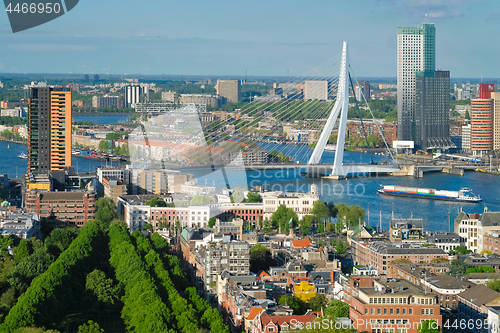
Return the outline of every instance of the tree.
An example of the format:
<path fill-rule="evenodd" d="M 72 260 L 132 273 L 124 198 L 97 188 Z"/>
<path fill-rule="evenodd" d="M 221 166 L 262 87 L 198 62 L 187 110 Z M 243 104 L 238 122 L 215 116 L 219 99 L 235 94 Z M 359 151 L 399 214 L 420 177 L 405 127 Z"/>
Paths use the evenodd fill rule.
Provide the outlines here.
<path fill-rule="evenodd" d="M 326 228 L 326 232 L 332 232 L 334 230 L 334 226 L 331 222 L 327 222 L 326 226 L 325 230 Z"/>
<path fill-rule="evenodd" d="M 420 326 L 417 330 L 418 333 L 437 333 L 441 332 L 441 328 L 439 327 L 437 322 L 434 320 L 426 320 L 422 322 Z"/>
<path fill-rule="evenodd" d="M 335 248 L 335 252 L 338 254 L 346 254 L 347 252 L 347 245 L 344 241 L 340 240 L 339 240 L 336 245 Z"/>
<path fill-rule="evenodd" d="M 98 150 L 107 152 L 108 151 L 111 149 L 111 145 L 109 141 L 105 140 L 101 140 L 99 143 L 98 148 Z"/>
<path fill-rule="evenodd" d="M 470 266 L 466 263 L 457 259 L 453 259 L 455 260 L 452 260 L 449 266 L 449 270 L 448 274 L 454 276 L 461 276 L 465 275 L 466 272 L 469 267 Z"/>
<path fill-rule="evenodd" d="M 259 193 L 253 192 L 248 192 L 247 197 L 245 201 L 248 202 L 253 203 L 257 203 L 262 202 L 262 199 Z"/>
<path fill-rule="evenodd" d="M 338 209 L 337 217 L 345 223 L 347 223 L 349 228 L 352 228 L 358 225 L 360 221 L 363 221 L 365 217 L 365 212 L 363 208 L 359 205 L 356 206 L 352 205 L 348 206 L 342 203 L 339 203 L 334 206 Z"/>
<path fill-rule="evenodd" d="M 83 325 L 79 326 L 78 331 L 77 333 L 104 333 L 104 330 L 99 327 L 99 325 L 91 320 L 90 320 L 85 324 L 81 324 Z"/>
<path fill-rule="evenodd" d="M 472 253 L 472 251 L 468 249 L 464 246 L 458 246 L 453 249 L 449 251 L 449 254 L 453 255 L 460 254 L 466 255 L 470 253 Z"/>
<path fill-rule="evenodd" d="M 327 316 L 335 318 L 344 317 L 349 317 L 349 312 L 350 308 L 348 304 L 340 300 L 334 299 L 333 299 L 324 310 L 324 315 Z"/>
<path fill-rule="evenodd" d="M 329 214 L 330 220 L 333 216 L 333 218 L 337 216 L 338 212 L 337 208 L 336 208 L 334 203 L 331 201 L 327 203 L 327 206 L 330 212 L 330 216 Z"/>
<path fill-rule="evenodd" d="M 324 309 L 328 303 L 328 300 L 324 294 L 319 294 L 319 293 L 314 296 L 315 297 L 310 298 L 307 304 L 308 304 L 308 309 L 312 309 L 314 311 L 320 311 Z"/>
<path fill-rule="evenodd" d="M 480 266 L 478 267 L 471 267 L 466 270 L 465 274 L 476 273 L 495 273 L 495 269 L 493 267 L 489 266 Z"/>
<path fill-rule="evenodd" d="M 312 225 L 313 216 L 311 215 L 305 215 L 303 219 L 300 221 L 299 222 L 299 227 L 302 234 L 302 235 L 306 235 L 309 234 L 311 225 Z"/>
<path fill-rule="evenodd" d="M 321 222 L 327 219 L 330 215 L 330 211 L 326 204 L 323 202 L 319 200 L 318 200 L 313 203 L 313 207 L 311 211 L 311 214 L 315 217 L 316 221 Z"/>
<path fill-rule="evenodd" d="M 103 309 L 110 311 L 113 305 L 115 305 L 119 300 L 119 288 L 115 286 L 112 279 L 106 278 L 106 274 L 100 270 L 96 269 L 88 274 L 86 278 L 86 289 L 90 295 L 90 299 L 95 304 L 92 306 L 98 313 Z"/>
<path fill-rule="evenodd" d="M 288 208 L 283 204 L 278 207 L 278 208 L 271 216 L 272 223 L 274 228 L 281 226 L 281 233 L 288 233 L 290 227 L 292 227 L 298 223 L 298 217 L 294 210 L 290 208 Z M 292 223 L 288 222 L 292 221 Z"/>
<path fill-rule="evenodd" d="M 321 223 L 320 222 L 317 229 L 317 233 L 322 233 L 326 230 L 324 230 L 324 225 Z"/>
<path fill-rule="evenodd" d="M 119 218 L 114 201 L 112 199 L 105 197 L 101 197 L 96 201 L 95 206 L 97 207 L 97 211 L 95 215 L 95 219 L 107 226 L 115 219 Z"/>
<path fill-rule="evenodd" d="M 107 133 L 105 138 L 108 140 L 120 140 L 122 138 L 122 134 L 121 134 L 114 132 L 112 133 Z"/>
<path fill-rule="evenodd" d="M 67 227 L 63 228 L 57 228 L 52 231 L 45 241 L 45 246 L 53 253 L 54 253 L 53 249 L 57 249 L 61 253 L 65 251 L 69 247 L 72 242 L 78 235 L 79 231 L 76 227 Z"/>
<path fill-rule="evenodd" d="M 267 219 L 263 221 L 263 225 L 262 230 L 264 233 L 268 233 L 272 231 L 273 226 L 272 221 L 271 221 Z"/>
<path fill-rule="evenodd" d="M 213 228 L 215 226 L 216 222 L 216 217 L 214 216 L 210 218 L 208 222 L 208 226 L 209 228 Z"/>
<path fill-rule="evenodd" d="M 278 304 L 281 305 L 288 305 L 292 310 L 293 308 L 293 314 L 296 315 L 301 315 L 305 313 L 306 309 L 306 303 L 297 297 L 293 296 L 284 295 L 279 298 L 279 300 Z"/>
<path fill-rule="evenodd" d="M 465 115 L 465 119 L 470 120 L 471 120 L 471 118 L 470 114 L 468 110 L 466 110 Z"/>
<path fill-rule="evenodd" d="M 15 258 L 16 262 L 18 262 L 27 257 L 32 253 L 30 248 L 30 244 L 28 240 L 24 239 L 22 239 L 19 244 L 15 249 Z"/>
<path fill-rule="evenodd" d="M 493 280 L 489 280 L 486 285 L 491 289 L 496 290 L 494 291 L 500 292 L 500 279 L 491 279 Z"/>
<path fill-rule="evenodd" d="M 153 198 L 145 202 L 145 204 L 151 207 L 167 207 L 167 204 L 163 199 L 159 198 Z"/>
<path fill-rule="evenodd" d="M 251 248 L 250 255 L 250 265 L 252 273 L 257 273 L 262 270 L 268 270 L 270 266 L 275 264 L 274 260 L 272 257 L 270 250 L 261 244 L 256 244 Z"/>

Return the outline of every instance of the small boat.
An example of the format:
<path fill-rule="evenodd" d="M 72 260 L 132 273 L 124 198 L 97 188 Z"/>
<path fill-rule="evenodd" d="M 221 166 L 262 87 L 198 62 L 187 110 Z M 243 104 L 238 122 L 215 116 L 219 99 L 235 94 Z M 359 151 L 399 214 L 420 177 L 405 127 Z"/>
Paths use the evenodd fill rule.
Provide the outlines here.
<path fill-rule="evenodd" d="M 7 148 L 10 149 L 10 145 L 9 144 Z"/>
<path fill-rule="evenodd" d="M 18 158 L 24 159 L 28 159 L 28 155 L 23 152 L 21 152 L 18 156 Z"/>

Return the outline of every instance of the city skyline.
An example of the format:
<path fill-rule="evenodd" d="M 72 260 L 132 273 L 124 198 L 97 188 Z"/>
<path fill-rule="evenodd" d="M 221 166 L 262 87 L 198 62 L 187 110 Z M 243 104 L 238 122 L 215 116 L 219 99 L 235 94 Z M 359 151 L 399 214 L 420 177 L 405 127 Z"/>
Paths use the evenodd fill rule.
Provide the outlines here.
<path fill-rule="evenodd" d="M 148 6 L 130 1 L 84 2 L 70 12 L 51 22 L 24 32 L 13 34 L 5 22 L 1 31 L 5 51 L 0 56 L 0 73 L 80 73 L 153 75 L 157 74 L 176 75 L 265 76 L 298 76 L 311 68 L 340 53 L 342 40 L 349 41 L 353 69 L 359 77 L 396 77 L 397 27 L 420 26 L 425 22 L 434 23 L 438 31 L 436 38 L 436 69 L 450 70 L 453 78 L 500 78 L 500 69 L 490 65 L 500 49 L 497 43 L 491 43 L 491 37 L 499 34 L 500 11 L 495 11 L 495 1 L 440 0 L 416 1 L 381 0 L 337 3 L 318 1 L 312 3 L 286 2 L 263 3 L 259 1 L 247 4 L 224 1 L 208 4 L 201 2 L 180 3 L 149 1 Z M 480 51 L 473 45 L 482 45 Z M 338 15 L 339 11 L 348 15 Z"/>

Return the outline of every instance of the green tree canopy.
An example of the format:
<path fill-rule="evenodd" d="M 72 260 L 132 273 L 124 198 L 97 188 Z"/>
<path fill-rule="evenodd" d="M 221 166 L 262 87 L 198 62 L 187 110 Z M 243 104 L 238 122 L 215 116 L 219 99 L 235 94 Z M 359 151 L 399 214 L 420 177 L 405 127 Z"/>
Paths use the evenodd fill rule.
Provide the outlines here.
<path fill-rule="evenodd" d="M 276 211 L 272 214 L 271 219 L 274 228 L 278 227 L 281 223 L 281 233 L 288 233 L 290 227 L 297 225 L 298 221 L 298 217 L 294 210 L 285 206 L 287 205 L 281 204 Z M 290 220 L 293 222 L 290 224 Z"/>
<path fill-rule="evenodd" d="M 255 192 L 248 192 L 247 197 L 245 201 L 248 202 L 253 203 L 257 203 L 262 202 L 262 199 L 259 193 Z"/>
<path fill-rule="evenodd" d="M 462 254 L 466 255 L 467 254 L 472 253 L 472 251 L 468 249 L 464 246 L 458 246 L 454 249 L 449 251 L 449 254 L 453 255 L 458 254 Z"/>
<path fill-rule="evenodd" d="M 342 301 L 337 299 L 333 299 L 324 310 L 324 315 L 327 316 L 335 318 L 344 317 L 349 317 L 349 312 L 350 308 L 348 304 Z"/>
<path fill-rule="evenodd" d="M 461 276 L 465 275 L 467 270 L 469 267 L 469 265 L 461 260 L 455 259 L 453 260 L 452 260 L 449 266 L 449 270 L 448 274 L 454 276 Z"/>
<path fill-rule="evenodd" d="M 307 235 L 309 234 L 311 225 L 314 218 L 312 215 L 305 215 L 303 219 L 299 221 L 299 226 L 300 230 L 303 235 Z"/>
<path fill-rule="evenodd" d="M 78 331 L 77 333 L 104 333 L 104 330 L 99 327 L 99 325 L 91 320 L 90 320 L 85 324 L 81 324 L 83 325 L 79 326 Z"/>
<path fill-rule="evenodd" d="M 306 303 L 297 297 L 293 296 L 284 295 L 279 298 L 279 300 L 278 304 L 281 305 L 288 305 L 292 310 L 293 308 L 293 314 L 296 315 L 301 315 L 305 313 L 306 309 Z"/>
<path fill-rule="evenodd" d="M 324 309 L 328 303 L 328 300 L 324 294 L 318 293 L 315 296 L 309 299 L 307 304 L 308 309 L 310 309 L 314 311 L 319 311 L 324 310 Z"/>
<path fill-rule="evenodd" d="M 271 251 L 262 244 L 257 244 L 252 247 L 250 253 L 250 268 L 253 273 L 257 273 L 263 270 L 268 270 L 270 266 L 274 265 L 275 263 L 274 259 L 272 258 Z"/>
<path fill-rule="evenodd" d="M 101 140 L 99 143 L 98 148 L 98 150 L 106 152 L 110 150 L 111 149 L 111 145 L 109 141 L 105 140 Z"/>
<path fill-rule="evenodd" d="M 214 216 L 210 218 L 208 222 L 208 226 L 209 228 L 213 228 L 215 226 L 216 222 L 216 217 Z"/>
<path fill-rule="evenodd" d="M 335 205 L 338 211 L 337 216 L 339 220 L 343 221 L 348 224 L 349 227 L 352 228 L 358 225 L 360 221 L 363 221 L 365 217 L 365 212 L 363 208 L 359 205 L 352 205 L 348 206 L 342 203 L 339 203 Z"/>
<path fill-rule="evenodd" d="M 114 132 L 112 133 L 107 133 L 105 138 L 108 140 L 118 140 L 122 139 L 123 134 L 118 133 Z"/>
<path fill-rule="evenodd" d="M 153 198 L 145 202 L 145 204 L 150 206 L 151 207 L 167 207 L 167 204 L 163 199 L 159 198 Z"/>
<path fill-rule="evenodd" d="M 489 280 L 486 285 L 491 289 L 496 290 L 494 291 L 500 292 L 500 279 L 491 279 L 493 280 Z"/>
<path fill-rule="evenodd" d="M 318 222 L 321 221 L 326 220 L 330 215 L 330 211 L 326 204 L 323 202 L 319 200 L 318 200 L 313 203 L 313 207 L 311 211 L 311 213 L 315 218 Z"/>
<path fill-rule="evenodd" d="M 495 273 L 495 269 L 493 267 L 489 266 L 479 266 L 477 267 L 470 267 L 466 270 L 465 274 L 476 273 Z"/>

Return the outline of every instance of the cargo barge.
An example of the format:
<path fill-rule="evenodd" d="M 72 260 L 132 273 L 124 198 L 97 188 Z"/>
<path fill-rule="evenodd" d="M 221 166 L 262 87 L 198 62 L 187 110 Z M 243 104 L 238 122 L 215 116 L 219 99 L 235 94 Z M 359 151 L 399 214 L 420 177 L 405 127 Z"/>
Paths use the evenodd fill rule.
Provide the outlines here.
<path fill-rule="evenodd" d="M 470 189 L 464 188 L 458 191 L 439 190 L 426 188 L 407 187 L 401 186 L 387 185 L 377 191 L 379 194 L 397 196 L 417 198 L 437 200 L 458 201 L 475 203 L 483 201 L 479 196 L 475 196 Z"/>

